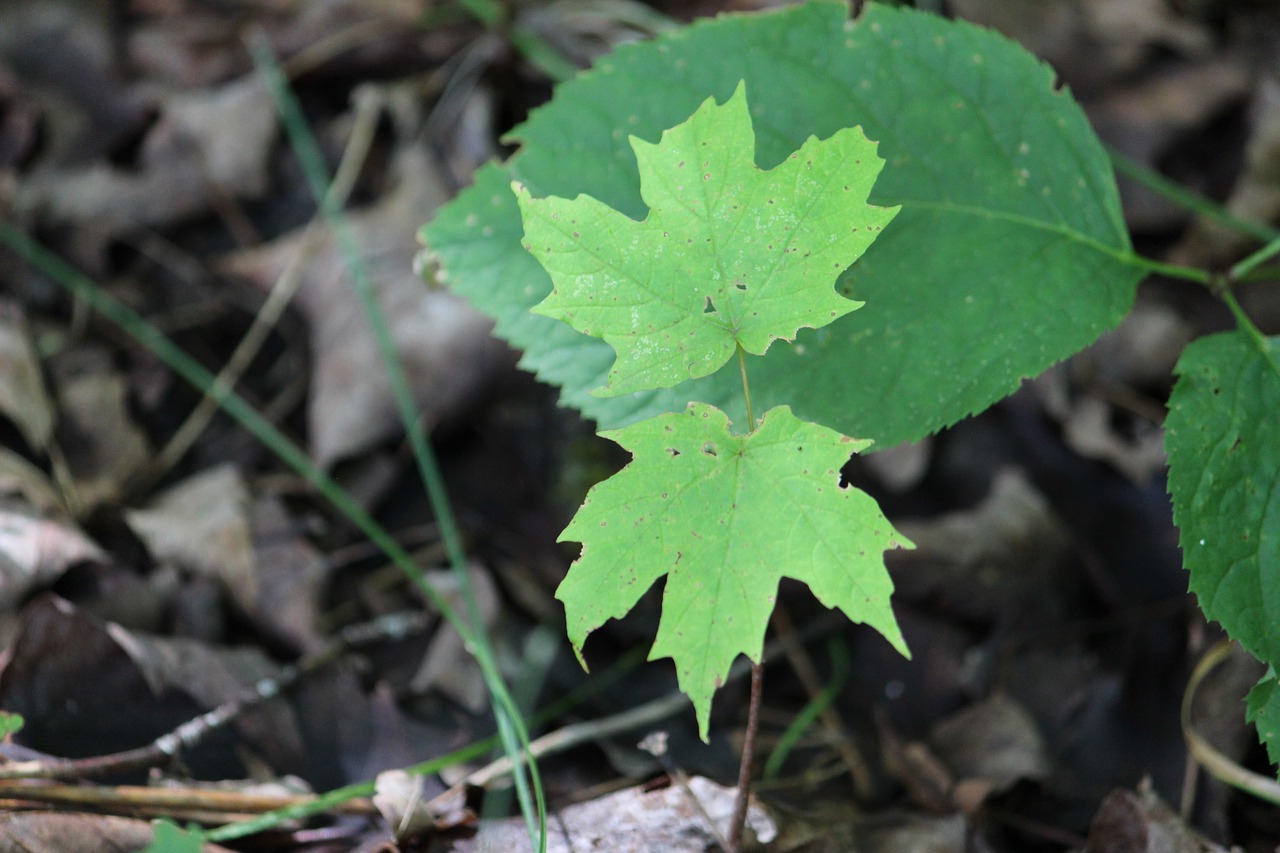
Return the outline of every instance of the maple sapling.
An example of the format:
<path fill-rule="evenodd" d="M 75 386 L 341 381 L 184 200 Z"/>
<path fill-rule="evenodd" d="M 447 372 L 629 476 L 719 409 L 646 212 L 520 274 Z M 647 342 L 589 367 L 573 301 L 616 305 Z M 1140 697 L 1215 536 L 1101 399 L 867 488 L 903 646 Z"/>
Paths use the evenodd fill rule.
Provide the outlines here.
<path fill-rule="evenodd" d="M 600 485 L 564 536 L 583 540 L 583 553 L 560 589 L 575 649 L 606 619 L 623 616 L 648 585 L 667 576 L 662 619 L 652 656 L 671 655 L 705 732 L 711 695 L 736 653 L 756 657 L 777 575 L 750 571 L 749 553 L 670 546 L 733 526 L 729 538 L 760 535 L 746 520 L 786 533 L 795 514 L 775 509 L 759 520 L 733 507 L 690 506 L 684 520 L 655 498 L 642 505 L 640 485 L 673 494 L 661 481 L 664 445 L 635 421 L 654 415 L 695 422 L 679 414 L 692 399 L 709 420 L 733 417 L 743 446 L 708 437 L 718 456 L 665 466 L 674 472 L 730 457 L 750 468 L 762 441 L 742 424 L 747 392 L 733 353 L 761 356 L 775 338 L 795 342 L 752 362 L 750 391 L 760 409 L 789 404 L 796 418 L 890 446 L 923 438 L 983 410 L 1118 325 L 1131 309 L 1139 281 L 1152 272 L 1203 284 L 1233 312 L 1238 328 L 1191 343 L 1180 359 L 1165 426 L 1170 490 L 1190 583 L 1206 614 L 1269 667 L 1247 705 L 1274 762 L 1280 761 L 1280 620 L 1265 617 L 1277 602 L 1280 461 L 1280 338 L 1264 336 L 1236 301 L 1230 288 L 1280 253 L 1278 238 L 1222 273 L 1144 259 L 1133 251 L 1110 160 L 1079 105 L 1046 64 L 997 32 L 905 8 L 869 2 L 854 21 L 840 0 L 812 0 L 761 13 L 724 15 L 617 49 L 571 81 L 507 137 L 521 147 L 508 161 L 480 168 L 471 186 L 423 232 L 450 283 L 496 321 L 496 333 L 523 351 L 522 365 L 562 389 L 561 401 L 594 419 L 637 457 L 618 477 Z M 760 176 L 785 174 L 807 184 L 802 198 L 834 205 L 836 219 L 875 182 L 876 197 L 903 210 L 862 206 L 868 240 L 893 219 L 892 227 L 836 286 L 807 273 L 784 285 L 771 275 L 826 247 L 776 214 L 798 203 L 763 191 Z M 806 173 L 807 157 L 822 147 L 862 139 L 855 122 L 884 147 L 886 164 L 863 138 L 859 180 L 814 186 L 827 167 Z M 735 131 L 691 121 L 675 128 L 709 93 L 724 98 L 745 78 L 758 137 L 744 119 Z M 731 634 L 681 646 L 685 625 L 733 616 Z M 783 573 L 804 578 L 824 602 L 818 571 L 799 572 L 813 547 L 798 536 Z M 859 256 L 864 245 L 831 247 L 831 271 Z M 732 164 L 735 178 L 699 168 L 703 150 L 715 166 Z M 769 325 L 783 308 L 797 312 L 783 328 Z M 881 569 L 853 566 L 863 585 Z M 545 199 L 508 190 L 514 178 Z M 863 311 L 841 297 L 852 293 L 867 301 Z M 779 167 L 760 174 L 752 157 Z"/>
<path fill-rule="evenodd" d="M 687 121 L 664 132 L 656 145 L 632 137 L 648 217 L 638 222 L 589 197 L 537 199 L 515 183 L 528 251 L 546 268 L 555 288 L 534 310 L 608 342 L 618 355 L 600 395 L 616 395 L 669 386 L 717 372 L 736 358 L 745 404 L 745 429 L 732 433 L 729 415 L 708 403 L 691 401 L 686 409 L 600 433 L 630 451 L 634 459 L 620 473 L 593 488 L 560 539 L 582 542 L 581 555 L 556 593 L 565 607 L 569 637 L 581 661 L 585 637 L 609 619 L 623 617 L 657 579 L 666 576 L 660 625 L 649 659 L 673 658 L 681 688 L 693 701 L 701 737 L 707 738 L 712 697 L 740 653 L 755 662 L 752 710 L 756 708 L 764 636 L 782 576 L 803 580 L 823 603 L 877 629 L 903 654 L 908 653 L 889 604 L 893 586 L 882 561 L 885 549 L 911 545 L 895 531 L 869 495 L 840 483 L 840 467 L 868 444 L 795 417 L 787 404 L 773 407 L 757 421 L 751 407 L 745 354 L 763 356 L 775 340 L 792 341 L 801 327 L 819 328 L 862 305 L 835 292 L 835 280 L 870 244 L 898 210 L 867 205 L 867 195 L 884 162 L 858 127 L 808 141 L 771 171 L 758 169 L 744 83 L 724 105 L 708 98 Z"/>

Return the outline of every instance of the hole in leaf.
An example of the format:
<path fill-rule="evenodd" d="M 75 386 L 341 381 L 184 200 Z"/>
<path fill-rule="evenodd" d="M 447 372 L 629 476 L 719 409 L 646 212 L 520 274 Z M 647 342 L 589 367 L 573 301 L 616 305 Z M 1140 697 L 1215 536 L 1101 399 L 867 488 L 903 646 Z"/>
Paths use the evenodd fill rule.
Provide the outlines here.
<path fill-rule="evenodd" d="M 717 313 L 710 296 L 707 296 L 703 312 L 705 314 Z"/>
<path fill-rule="evenodd" d="M 703 444 L 701 451 L 703 454 L 714 457 L 718 456 L 716 445 L 712 442 L 708 441 Z"/>
<path fill-rule="evenodd" d="M 747 286 L 744 282 L 739 279 L 734 281 L 733 286 L 736 290 L 741 291 L 747 291 Z"/>

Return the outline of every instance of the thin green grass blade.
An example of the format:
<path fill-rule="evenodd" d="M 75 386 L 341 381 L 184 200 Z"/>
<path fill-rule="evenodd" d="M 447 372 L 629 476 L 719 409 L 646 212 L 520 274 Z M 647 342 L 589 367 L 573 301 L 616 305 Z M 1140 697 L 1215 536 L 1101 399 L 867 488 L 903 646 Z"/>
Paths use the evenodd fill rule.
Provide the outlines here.
<path fill-rule="evenodd" d="M 545 849 L 546 804 L 535 760 L 528 753 L 529 738 L 526 726 L 503 681 L 482 622 L 470 583 L 462 540 L 433 449 L 430 445 L 384 312 L 379 303 L 356 239 L 342 210 L 329 190 L 330 180 L 323 156 L 298 102 L 266 39 L 260 35 L 250 41 L 250 50 L 274 100 L 284 128 L 314 196 L 342 254 L 366 318 L 376 338 L 380 357 L 414 456 L 453 571 L 467 607 L 471 640 L 467 645 L 482 670 L 505 751 L 515 764 L 517 754 L 526 753 L 527 762 L 519 763 L 514 778 L 518 797 L 536 849 Z"/>
<path fill-rule="evenodd" d="M 307 818 L 325 812 L 338 805 L 356 798 L 373 796 L 376 782 L 371 780 L 331 790 L 309 802 L 264 813 L 248 820 L 234 822 L 208 831 L 204 836 L 205 840 L 212 842 L 223 842 L 252 835 L 275 827 L 286 821 Z M 458 764 L 478 758 L 490 750 L 497 742 L 497 736 L 491 736 L 468 745 L 447 755 L 434 758 L 406 768 L 406 772 L 415 775 L 429 775 Z"/>
<path fill-rule="evenodd" d="M 392 560 L 422 592 L 448 622 L 455 627 L 466 642 L 473 642 L 470 627 L 439 592 L 434 589 L 408 553 L 333 479 L 315 467 L 306 453 L 234 391 L 220 386 L 215 376 L 130 308 L 106 293 L 78 270 L 8 221 L 0 221 L 0 241 L 154 354 L 186 381 L 214 398 L 222 409 L 247 431 L 266 446 L 283 462 L 314 487 Z"/>
<path fill-rule="evenodd" d="M 843 643 L 834 639 L 827 644 L 831 655 L 833 673 L 831 679 L 821 692 L 804 706 L 780 736 L 776 746 L 771 752 L 763 770 L 763 778 L 769 780 L 777 777 L 787 758 L 821 714 L 837 697 L 847 681 L 849 672 L 848 651 Z"/>

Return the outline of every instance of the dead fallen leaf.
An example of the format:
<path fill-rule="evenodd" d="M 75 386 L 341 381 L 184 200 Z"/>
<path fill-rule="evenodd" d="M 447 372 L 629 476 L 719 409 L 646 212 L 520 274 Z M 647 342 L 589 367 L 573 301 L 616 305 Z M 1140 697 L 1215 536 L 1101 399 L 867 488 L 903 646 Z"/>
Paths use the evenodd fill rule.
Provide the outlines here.
<path fill-rule="evenodd" d="M 194 574 L 218 579 L 244 613 L 255 613 L 259 594 L 259 582 L 248 515 L 250 498 L 247 487 L 235 466 L 223 465 L 199 473 L 170 488 L 155 499 L 149 508 L 126 510 L 126 519 L 156 560 L 171 563 Z"/>
<path fill-rule="evenodd" d="M 50 0 L 38 3 L 7 3 L 0 5 L 0 65 L 7 66 L 35 106 L 39 128 L 37 168 L 51 168 L 86 161 L 109 152 L 145 121 L 145 109 L 140 99 L 127 89 L 119 67 L 115 28 L 119 16 L 112 3 L 101 0 Z"/>
<path fill-rule="evenodd" d="M 0 65 L 0 175 L 15 169 L 30 157 L 39 137 L 39 111 L 35 103 L 22 89 L 18 81 L 7 69 Z M 5 193 L 0 185 L 0 199 Z"/>
<path fill-rule="evenodd" d="M 396 187 L 373 207 L 349 214 L 350 229 L 359 246 L 427 427 L 431 427 L 455 411 L 486 381 L 507 351 L 490 335 L 491 322 L 453 294 L 429 288 L 413 270 L 417 226 L 448 197 L 431 154 L 422 143 L 403 146 L 394 157 L 392 185 Z M 311 456 L 323 468 L 400 432 L 399 419 L 374 338 L 363 315 L 340 250 L 328 236 L 311 258 L 296 298 L 310 325 L 313 369 L 308 408 L 308 425 Z M 230 256 L 222 265 L 225 272 L 245 277 L 259 287 L 270 288 L 303 243 L 302 231 L 295 231 L 265 246 Z"/>
<path fill-rule="evenodd" d="M 248 71 L 251 64 L 239 35 L 243 23 L 234 16 L 221 13 L 217 8 L 204 8 L 198 2 L 178 11 L 171 9 L 149 16 L 142 10 L 136 10 L 140 18 L 126 33 L 126 51 L 131 65 L 147 79 L 186 89 L 208 87 Z M 270 11 L 259 7 L 259 21 Z"/>
<path fill-rule="evenodd" d="M 1058 365 L 1029 383 L 1048 414 L 1061 424 L 1066 445 L 1082 457 L 1104 461 L 1138 485 L 1145 485 L 1166 466 L 1160 423 L 1175 364 L 1194 334 L 1192 327 L 1169 305 L 1141 296 L 1118 328 L 1105 333 L 1095 344 L 1066 363 Z"/>
<path fill-rule="evenodd" d="M 716 844 L 716 836 L 706 824 L 703 810 L 716 824 L 721 838 L 727 833 L 728 820 L 733 808 L 735 789 L 719 785 L 703 777 L 690 777 L 689 788 L 699 804 L 693 803 L 683 788 L 674 786 L 653 791 L 631 788 L 594 800 L 573 805 L 559 811 L 555 820 L 548 820 L 548 853 L 567 853 L 584 850 L 607 850 L 613 853 L 702 853 Z M 525 849 L 529 842 L 524 820 L 517 818 L 491 822 L 481 822 L 479 831 L 474 839 L 461 840 L 454 845 L 454 853 L 477 853 L 488 850 Z M 767 844 L 777 836 L 776 822 L 757 804 L 752 803 L 747 816 L 748 839 L 753 832 L 760 843 Z"/>
<path fill-rule="evenodd" d="M 902 522 L 898 529 L 916 544 L 916 550 L 891 552 L 887 555 L 900 601 L 928 603 L 953 617 L 1024 624 L 1049 619 L 1054 611 L 1071 606 L 1076 578 L 1063 568 L 1071 553 L 1068 533 L 1043 496 L 1016 469 L 1005 469 L 997 475 L 988 496 L 975 509 L 950 513 L 931 520 Z"/>
<path fill-rule="evenodd" d="M 151 460 L 147 437 L 133 419 L 128 406 L 128 390 L 124 377 L 112 367 L 109 357 L 102 351 L 87 347 L 60 354 L 52 363 L 59 419 L 55 431 L 55 440 L 61 451 L 72 480 L 73 505 L 78 515 L 83 516 L 100 506 L 117 502 L 123 497 L 125 484 Z"/>
<path fill-rule="evenodd" d="M 478 712 L 488 705 L 488 693 L 480 668 L 453 626 L 445 624 L 436 634 L 411 682 L 413 691 L 423 692 L 434 687 L 472 711 Z M 489 571 L 473 563 L 468 570 L 469 581 L 484 630 L 491 633 L 501 613 L 501 602 L 496 585 Z M 458 612 L 465 613 L 467 608 L 455 575 L 450 571 L 428 572 L 428 581 Z"/>
<path fill-rule="evenodd" d="M 127 169 L 100 159 L 82 167 L 37 168 L 18 182 L 13 199 L 14 213 L 31 222 L 91 224 L 108 235 L 116 228 L 138 225 L 157 226 L 171 224 L 207 211 L 222 198 L 258 198 L 268 187 L 268 163 L 278 124 L 271 99 L 257 76 L 249 76 L 217 88 L 175 92 L 161 97 L 155 107 L 157 115 L 141 144 L 136 164 Z"/>
<path fill-rule="evenodd" d="M 37 452 L 44 451 L 52 435 L 54 420 L 52 404 L 45 387 L 39 361 L 31 341 L 24 315 L 19 305 L 6 299 L 0 301 L 0 414 L 11 420 L 21 433 L 31 449 Z"/>
<path fill-rule="evenodd" d="M 103 559 L 105 555 L 99 547 L 78 530 L 63 524 L 0 508 L 0 611 L 7 611 L 29 593 L 53 582 L 71 565 L 81 561 Z"/>
<path fill-rule="evenodd" d="M 911 802 L 934 814 L 945 814 L 956 811 L 952 796 L 956 780 L 950 769 L 938 758 L 927 744 L 917 741 L 905 741 L 897 734 L 891 721 L 883 714 L 877 717 L 881 754 L 885 769 L 892 778 L 902 785 Z"/>
<path fill-rule="evenodd" d="M 906 850 L 915 853 L 965 853 L 972 849 L 969 842 L 969 823 L 963 815 L 936 816 L 913 813 L 884 813 L 856 822 L 854 833 L 859 853 L 899 853 Z"/>
<path fill-rule="evenodd" d="M 1085 853 L 1229 853 L 1226 849 L 1199 836 L 1184 823 L 1155 793 L 1145 781 L 1136 791 L 1116 790 L 1107 796 L 1091 824 Z"/>
<path fill-rule="evenodd" d="M 1085 96 L 1139 69 L 1155 48 L 1186 55 L 1201 55 L 1211 48 L 1210 33 L 1198 22 L 1180 15 L 1162 0 L 1042 0 L 1031 5 L 1019 0 L 952 0 L 951 9 L 960 17 L 998 29 L 1050 63 L 1076 92 Z"/>
<path fill-rule="evenodd" d="M 325 642 L 318 625 L 325 581 L 328 577 L 328 564 L 325 558 L 311 543 L 301 536 L 279 500 L 270 495 L 255 500 L 249 512 L 256 572 L 253 601 L 249 602 L 247 614 L 261 633 L 283 643 L 295 652 L 315 651 Z"/>
<path fill-rule="evenodd" d="M 28 721 L 16 741 L 41 751 L 71 757 L 104 754 L 141 747 L 180 724 L 227 701 L 242 697 L 258 680 L 278 674 L 280 668 L 257 649 L 212 647 L 189 640 L 158 638 L 98 620 L 60 598 L 44 594 L 25 606 L 10 649 L 8 663 L 0 674 L 0 707 L 23 715 Z M 235 778 L 245 775 L 238 756 L 257 753 L 278 773 L 304 772 L 307 761 L 293 713 L 283 699 L 276 699 L 243 712 L 229 727 L 183 755 L 184 763 L 197 778 Z"/>
<path fill-rule="evenodd" d="M 143 849 L 153 840 L 153 824 L 137 819 L 105 815 L 41 811 L 16 811 L 0 814 L 0 849 L 27 853 L 65 853 L 70 850 L 79 853 L 118 853 Z M 204 853 L 230 853 L 225 847 L 207 843 L 198 848 Z"/>
<path fill-rule="evenodd" d="M 318 788 L 325 789 L 375 777 L 378 773 L 445 753 L 457 747 L 461 736 L 455 728 L 428 738 L 410 723 L 385 683 L 380 683 L 369 693 L 363 685 L 363 674 L 355 664 L 340 663 L 317 672 L 302 681 L 292 692 L 299 725 L 310 747 L 308 779 Z M 430 779 L 432 796 L 444 787 Z"/>
<path fill-rule="evenodd" d="M 252 647 L 215 647 L 183 638 L 157 637 L 127 630 L 113 623 L 106 623 L 105 632 L 128 656 L 157 698 L 175 690 L 191 697 L 201 708 L 209 710 L 231 700 L 243 698 L 258 681 L 279 675 L 279 667 L 260 650 Z M 233 727 L 247 745 L 256 750 L 271 767 L 281 773 L 299 772 L 305 768 L 305 752 L 294 715 L 286 703 L 280 700 L 272 700 L 247 710 L 237 717 Z"/>
<path fill-rule="evenodd" d="M 899 445 L 879 450 L 860 458 L 862 462 L 877 478 L 884 487 L 894 494 L 900 494 L 908 491 L 918 485 L 927 472 L 929 463 L 932 457 L 933 437 L 929 436 L 919 441 Z"/>
<path fill-rule="evenodd" d="M 1224 55 L 1209 60 L 1167 68 L 1127 85 L 1113 87 L 1084 106 L 1091 122 L 1101 138 L 1138 163 L 1154 169 L 1172 144 L 1217 116 L 1229 105 L 1246 96 L 1253 76 L 1242 56 Z M 1147 187 L 1122 177 L 1119 183 L 1127 224 L 1132 231 L 1160 230 L 1183 223 L 1189 218 L 1186 209 Z"/>
<path fill-rule="evenodd" d="M 181 697 L 169 697 L 169 701 L 157 702 L 133 664 L 107 634 L 102 623 L 62 599 L 46 594 L 33 599 L 21 612 L 8 651 L 8 661 L 0 675 L 0 707 L 25 716 L 27 724 L 14 740 L 18 743 L 43 752 L 71 757 L 101 754 L 139 747 L 178 723 L 200 711 L 194 703 Z"/>
<path fill-rule="evenodd" d="M 34 465 L 24 457 L 6 447 L 0 447 L 0 495 L 6 499 L 6 503 L 16 502 L 20 506 L 44 517 L 69 517 L 68 511 L 59 492 L 44 471 Z"/>
<path fill-rule="evenodd" d="M 1274 223 L 1280 216 L 1280 141 L 1280 80 L 1270 76 L 1262 76 L 1258 81 L 1253 94 L 1250 119 L 1249 140 L 1246 147 L 1244 168 L 1224 205 L 1227 211 L 1240 218 L 1259 223 Z M 1178 245 L 1170 253 L 1169 261 L 1194 267 L 1213 268 L 1239 256 L 1254 243 L 1253 239 L 1239 231 L 1205 218 L 1196 220 Z"/>
<path fill-rule="evenodd" d="M 1045 743 L 1034 719 L 1020 703 L 1006 695 L 998 693 L 941 721 L 931 729 L 928 740 L 934 752 L 958 780 L 951 793 L 954 804 L 967 814 L 975 813 L 987 796 L 1004 792 L 1021 780 L 1040 780 L 1049 773 L 1050 762 Z"/>
<path fill-rule="evenodd" d="M 1169 304 L 1140 295 L 1133 308 L 1118 327 L 1103 334 L 1092 346 L 1076 357 L 1076 361 L 1083 361 L 1090 376 L 1106 383 L 1128 388 L 1147 389 L 1154 388 L 1167 389 L 1177 360 L 1196 334 L 1194 328 Z"/>
<path fill-rule="evenodd" d="M 1138 422 L 1140 431 L 1132 437 L 1124 435 L 1115 427 L 1115 407 L 1094 396 L 1084 396 L 1073 404 L 1071 414 L 1064 425 L 1064 439 L 1067 445 L 1082 457 L 1105 461 L 1136 484 L 1143 485 L 1164 469 L 1166 461 L 1162 432 L 1157 424 Z"/>
<path fill-rule="evenodd" d="M 372 799 L 375 806 L 391 828 L 397 840 L 402 840 L 419 834 L 434 826 L 434 815 L 429 807 L 424 784 L 421 774 L 411 774 L 399 769 L 378 773 L 375 782 L 375 793 Z"/>

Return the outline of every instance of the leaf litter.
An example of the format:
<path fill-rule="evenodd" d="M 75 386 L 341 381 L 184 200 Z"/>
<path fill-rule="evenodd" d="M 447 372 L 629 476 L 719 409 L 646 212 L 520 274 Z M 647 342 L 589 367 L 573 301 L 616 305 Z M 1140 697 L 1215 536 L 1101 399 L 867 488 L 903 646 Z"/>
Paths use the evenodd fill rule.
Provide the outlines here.
<path fill-rule="evenodd" d="M 857 671 L 833 702 L 875 772 L 878 800 L 854 807 L 834 748 L 810 731 L 760 802 L 779 829 L 774 850 L 1212 850 L 1274 847 L 1274 817 L 1203 775 L 1190 820 L 1179 811 L 1186 760 L 1176 707 L 1194 656 L 1216 636 L 1186 599 L 1157 460 L 1146 449 L 1168 390 L 1168 353 L 1220 322 L 1195 295 L 1158 292 L 1112 337 L 995 409 L 911 451 L 901 473 L 855 458 L 842 476 L 884 496 L 887 513 L 919 547 L 890 561 L 913 663 L 899 662 L 860 629 L 832 629 L 789 583 L 778 590 L 796 625 L 848 643 Z M 0 747 L 6 765 L 42 757 L 85 758 L 138 748 L 324 648 L 338 630 L 420 605 L 305 488 L 218 418 L 158 487 L 135 492 L 138 475 L 195 401 L 173 381 L 143 385 L 155 366 L 9 256 L 0 257 L 0 566 L 1 710 L 23 712 L 28 725 Z M 311 210 L 229 14 L 184 3 L 134 3 L 123 17 L 101 3 L 16 4 L 0 12 L 0 206 L 178 337 L 216 370 L 259 303 L 227 277 L 229 269 L 265 289 L 292 255 Z M 519 677 L 536 600 L 546 601 L 569 560 L 550 543 L 574 501 L 556 497 L 561 467 L 602 465 L 580 426 L 518 376 L 480 318 L 412 274 L 413 232 L 466 176 L 452 165 L 485 161 L 499 132 L 546 94 L 545 81 L 510 50 L 487 41 L 460 85 L 448 87 L 449 61 L 481 31 L 458 21 L 418 28 L 413 5 L 344 0 L 305 10 L 270 2 L 243 7 L 286 54 L 340 35 L 347 44 L 313 53 L 295 82 L 335 163 L 352 116 L 346 97 L 357 81 L 407 81 L 420 112 L 446 92 L 460 121 L 384 120 L 354 194 L 357 234 L 378 272 L 423 404 L 452 471 L 477 576 L 508 674 Z M 1110 143 L 1246 216 L 1273 216 L 1274 88 L 1255 59 L 1276 52 L 1274 12 L 1261 5 L 1054 0 L 1032 21 L 1005 4 L 967 0 L 951 7 L 1019 37 L 1056 65 Z M 458 643 L 432 623 L 385 635 L 304 678 L 282 698 L 246 712 L 168 771 L 170 784 L 298 777 L 314 791 L 366 779 L 461 747 L 490 731 Z M 288 399 L 286 383 L 306 383 L 306 405 L 272 413 L 325 465 L 366 488 L 366 505 L 396 524 L 430 567 L 442 564 L 391 419 L 332 245 L 312 256 L 296 315 L 308 336 L 274 332 L 243 386 L 259 404 Z M 653 764 L 601 756 L 634 753 L 639 731 L 600 750 L 583 746 L 544 763 L 575 848 L 594 838 L 614 849 L 701 849 L 712 837 L 678 786 L 655 782 Z M 34 850 L 137 849 L 152 837 L 148 822 L 76 809 L 0 813 L 0 840 Z M 1211 226 L 1126 190 L 1126 212 L 1139 239 L 1176 247 L 1174 256 L 1220 262 L 1240 251 Z M 1253 673 L 1207 681 L 1197 696 L 1196 724 L 1232 759 L 1266 769 L 1239 714 Z M 369 812 L 279 830 L 300 849 L 351 849 L 392 840 L 391 828 Z M 603 718 L 675 690 L 669 676 L 642 667 L 574 710 L 579 719 Z M 703 768 L 729 782 L 723 739 L 700 747 L 690 714 L 668 718 L 674 768 Z M 466 850 L 521 827 L 483 820 L 478 836 L 457 828 L 398 842 L 403 849 Z M 772 662 L 768 725 L 778 735 L 811 697 Z M 589 650 L 599 676 L 646 631 L 625 622 L 604 627 Z M 564 648 L 543 675 L 541 706 L 583 684 Z M 731 681 L 713 713 L 737 726 Z M 1275 316 L 1274 296 L 1246 293 L 1259 316 Z M 610 39 L 636 30 L 619 23 L 592 29 Z M 143 769 L 102 783 L 145 782 Z M 310 364 L 289 377 L 272 364 Z M 631 623 L 657 618 L 644 602 Z M 533 10 L 558 21 L 558 3 Z M 610 800 L 597 785 L 628 787 Z M 665 829 L 684 839 L 652 845 Z M 830 660 L 811 642 L 820 672 Z M 716 800 L 695 775 L 699 799 Z M 457 822 L 476 820 L 464 801 Z"/>

